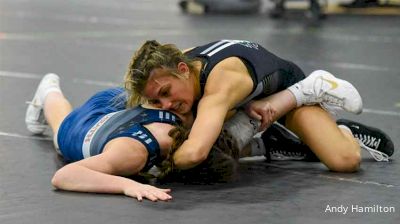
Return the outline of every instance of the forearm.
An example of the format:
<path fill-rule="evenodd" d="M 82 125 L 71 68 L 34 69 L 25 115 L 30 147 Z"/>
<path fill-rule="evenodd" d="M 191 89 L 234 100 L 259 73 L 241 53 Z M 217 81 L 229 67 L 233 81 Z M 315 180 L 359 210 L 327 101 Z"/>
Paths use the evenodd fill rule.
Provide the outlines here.
<path fill-rule="evenodd" d="M 225 119 L 228 113 L 244 96 L 248 92 L 242 93 L 245 91 L 237 91 L 241 89 L 236 87 L 236 85 L 230 85 L 221 88 L 217 85 L 213 86 L 211 85 L 200 101 L 197 108 L 197 116 L 194 122 L 188 138 L 174 154 L 173 159 L 176 167 L 182 169 L 186 169 L 194 167 L 204 161 L 207 157 L 213 145 L 217 139 L 221 131 Z M 237 78 L 236 73 L 232 76 Z M 209 90 L 213 88 L 213 87 L 217 89 Z"/>
<path fill-rule="evenodd" d="M 59 189 L 70 191 L 84 192 L 101 193 L 124 194 L 124 190 L 133 185 L 139 185 L 140 183 L 134 181 L 127 178 L 112 175 L 103 173 L 86 168 L 86 167 L 74 164 L 69 164 L 57 171 L 52 180 L 53 186 Z"/>
<path fill-rule="evenodd" d="M 173 159 L 176 167 L 180 169 L 187 169 L 192 168 L 201 163 L 206 159 L 213 145 L 220 133 L 222 128 L 226 111 L 217 112 L 218 110 L 210 111 L 210 114 L 215 116 L 209 116 L 209 114 L 204 113 L 200 113 L 194 123 L 188 138 L 179 148 L 174 154 Z"/>
<path fill-rule="evenodd" d="M 205 146 L 201 147 L 200 148 L 198 144 L 193 144 L 192 145 L 190 141 L 185 141 L 179 149 L 175 152 L 173 156 L 174 166 L 179 169 L 189 169 L 194 167 L 198 165 L 204 161 L 207 157 L 210 150 L 212 146 Z"/>

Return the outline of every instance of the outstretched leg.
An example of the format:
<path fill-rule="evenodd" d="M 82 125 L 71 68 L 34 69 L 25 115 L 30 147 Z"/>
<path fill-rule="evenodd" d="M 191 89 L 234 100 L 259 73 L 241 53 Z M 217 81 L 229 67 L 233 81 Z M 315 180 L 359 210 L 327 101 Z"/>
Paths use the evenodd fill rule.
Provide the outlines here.
<path fill-rule="evenodd" d="M 72 111 L 72 107 L 69 101 L 65 98 L 63 94 L 58 92 L 51 92 L 45 97 L 44 110 L 45 118 L 47 122 L 51 128 L 54 134 L 58 133 L 58 130 L 62 122 L 68 114 Z"/>

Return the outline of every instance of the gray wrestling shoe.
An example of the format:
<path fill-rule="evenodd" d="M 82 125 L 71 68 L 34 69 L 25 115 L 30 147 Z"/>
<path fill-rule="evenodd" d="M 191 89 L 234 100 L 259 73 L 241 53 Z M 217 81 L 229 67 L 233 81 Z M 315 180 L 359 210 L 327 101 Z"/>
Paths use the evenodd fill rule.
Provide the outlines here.
<path fill-rule="evenodd" d="M 393 142 L 389 136 L 382 131 L 376 128 L 368 126 L 352 121 L 344 119 L 340 119 L 336 121 L 338 125 L 343 125 L 349 128 L 352 132 L 354 137 L 358 140 L 361 147 L 369 152 L 373 158 L 377 161 L 389 161 L 389 157 L 393 155 L 394 151 L 394 146 Z"/>
<path fill-rule="evenodd" d="M 325 108 L 340 108 L 351 113 L 360 114 L 362 111 L 362 99 L 356 88 L 350 83 L 344 80 L 337 78 L 328 72 L 322 70 L 318 70 L 313 72 L 303 80 L 288 88 L 296 97 L 297 106 L 320 104 Z"/>
<path fill-rule="evenodd" d="M 61 91 L 59 85 L 59 79 L 58 75 L 51 73 L 44 75 L 36 91 L 32 101 L 26 103 L 29 105 L 26 112 L 25 121 L 27 129 L 31 132 L 35 134 L 42 134 L 46 130 L 48 126 L 46 122 L 43 109 L 44 103 L 44 99 L 47 94 L 52 91 Z"/>
<path fill-rule="evenodd" d="M 258 133 L 258 130 L 261 124 L 261 122 L 255 119 L 251 118 L 243 111 L 239 110 L 233 117 L 226 122 L 223 127 L 220 135 L 216 142 L 216 144 L 222 151 L 238 160 L 240 150 L 244 148 L 251 140 L 256 133 Z"/>

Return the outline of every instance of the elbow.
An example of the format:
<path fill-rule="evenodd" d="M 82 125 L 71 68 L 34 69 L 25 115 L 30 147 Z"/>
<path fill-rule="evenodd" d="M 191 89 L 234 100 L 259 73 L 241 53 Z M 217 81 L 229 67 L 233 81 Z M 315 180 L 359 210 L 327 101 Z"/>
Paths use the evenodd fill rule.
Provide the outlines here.
<path fill-rule="evenodd" d="M 51 178 L 51 182 L 52 186 L 58 189 L 59 189 L 62 182 L 62 178 L 60 174 L 59 175 L 59 171 L 57 171 L 54 175 L 52 179 Z"/>
<path fill-rule="evenodd" d="M 206 160 L 208 156 L 208 152 L 204 152 L 200 151 L 202 152 L 196 152 L 191 155 L 189 159 L 190 160 L 192 164 L 198 165 L 205 161 Z"/>
<path fill-rule="evenodd" d="M 57 171 L 56 172 L 52 178 L 51 181 L 52 186 L 58 189 L 63 189 L 63 185 L 64 186 L 67 179 L 69 165 L 67 165 Z"/>
<path fill-rule="evenodd" d="M 189 169 L 194 167 L 200 164 L 204 161 L 205 161 L 208 155 L 208 153 L 198 152 L 192 152 L 189 154 L 187 154 L 183 156 L 181 155 L 177 156 L 176 154 L 174 157 L 174 163 L 177 168 L 182 169 Z"/>

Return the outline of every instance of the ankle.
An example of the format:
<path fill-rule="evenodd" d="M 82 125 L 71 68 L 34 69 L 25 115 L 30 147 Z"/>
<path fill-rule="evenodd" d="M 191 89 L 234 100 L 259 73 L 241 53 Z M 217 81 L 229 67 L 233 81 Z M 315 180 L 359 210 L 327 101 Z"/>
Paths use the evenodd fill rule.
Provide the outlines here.
<path fill-rule="evenodd" d="M 296 106 L 299 107 L 303 105 L 302 99 L 303 95 L 302 90 L 301 92 L 301 87 L 299 83 L 297 83 L 293 85 L 288 88 L 289 92 L 294 96 L 296 102 Z"/>
<path fill-rule="evenodd" d="M 42 95 L 44 95 L 43 99 L 41 99 L 43 103 L 43 107 L 44 109 L 47 108 L 53 104 L 53 102 L 57 103 L 61 101 L 59 100 L 64 100 L 65 98 L 63 94 L 60 89 L 48 89 L 45 94 Z"/>

